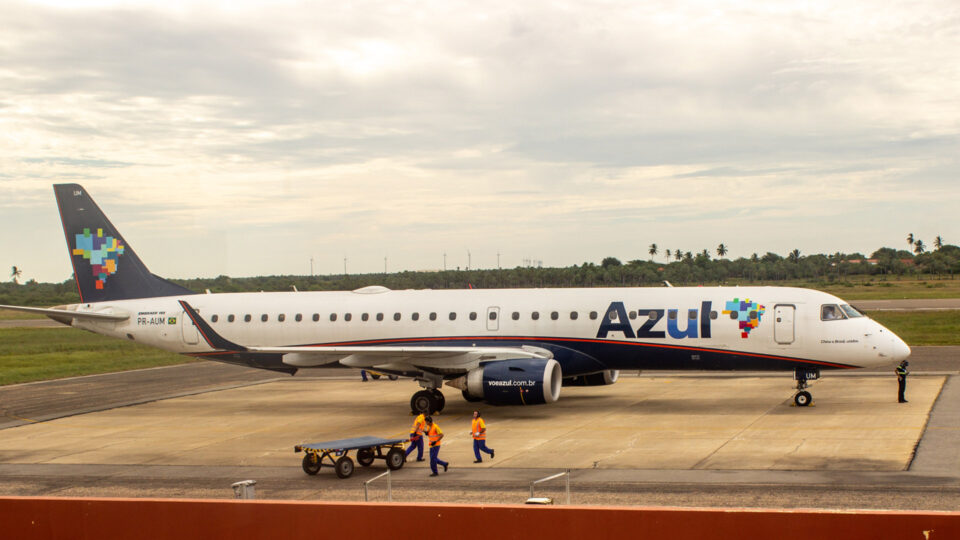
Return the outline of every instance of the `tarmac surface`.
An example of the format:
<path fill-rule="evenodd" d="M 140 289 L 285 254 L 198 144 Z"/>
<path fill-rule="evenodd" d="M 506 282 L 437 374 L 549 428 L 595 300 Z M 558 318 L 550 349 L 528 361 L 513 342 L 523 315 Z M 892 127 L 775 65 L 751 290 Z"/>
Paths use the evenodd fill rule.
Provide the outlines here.
<path fill-rule="evenodd" d="M 792 406 L 791 374 L 738 373 L 627 373 L 612 387 L 564 388 L 557 404 L 529 407 L 482 407 L 490 432 L 489 446 L 497 450 L 496 458 L 474 465 L 468 430 L 471 405 L 446 387 L 447 407 L 436 419 L 447 435 L 440 456 L 451 462 L 450 471 L 429 479 L 427 464 L 412 461 L 390 477 L 394 501 L 522 502 L 529 494 L 531 481 L 570 469 L 571 503 L 689 506 L 936 509 L 955 510 L 960 504 L 960 387 L 960 347 L 915 347 L 906 404 L 896 404 L 893 366 L 847 372 L 828 372 L 811 386 L 815 404 L 807 409 Z M 302 472 L 294 444 L 362 435 L 404 436 L 411 422 L 407 401 L 416 387 L 407 381 L 360 381 L 354 370 L 317 370 L 293 377 L 211 362 L 198 362 L 186 365 L 0 387 L 0 495 L 112 496 L 230 498 L 232 482 L 254 478 L 260 498 L 319 500 L 363 500 L 363 483 L 386 470 L 381 461 L 341 481 L 329 468 L 312 477 Z M 563 479 L 538 486 L 535 494 L 564 501 Z M 384 478 L 370 485 L 371 500 L 386 500 Z"/>

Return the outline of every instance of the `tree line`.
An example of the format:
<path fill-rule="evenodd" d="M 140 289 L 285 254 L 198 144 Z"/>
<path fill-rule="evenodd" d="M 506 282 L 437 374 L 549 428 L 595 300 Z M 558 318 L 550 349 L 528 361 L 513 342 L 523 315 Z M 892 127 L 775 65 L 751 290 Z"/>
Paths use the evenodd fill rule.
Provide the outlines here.
<path fill-rule="evenodd" d="M 740 284 L 763 284 L 787 281 L 804 281 L 829 283 L 848 279 L 852 276 L 877 276 L 880 280 L 892 276 L 927 276 L 951 279 L 960 272 L 960 246 L 941 244 L 935 251 L 917 250 L 910 251 L 884 247 L 867 257 L 860 253 L 803 255 L 796 249 L 784 256 L 771 252 L 726 260 L 727 247 L 722 244 L 716 249 L 717 259 L 705 249 L 697 253 L 675 249 L 665 250 L 666 261 L 653 260 L 661 251 L 653 244 L 647 250 L 651 259 L 623 261 L 613 257 L 606 257 L 598 264 L 591 262 L 565 267 L 528 267 L 435 271 L 405 271 L 386 274 L 382 273 L 310 276 L 281 275 L 238 278 L 223 276 L 172 281 L 197 292 L 234 292 L 300 290 L 350 290 L 371 285 L 382 285 L 392 289 L 510 288 L 658 286 L 667 281 L 676 286 Z M 73 278 L 60 283 L 39 283 L 33 280 L 20 284 L 13 281 L 0 284 L 0 304 L 45 306 L 80 302 Z M 911 234 L 911 246 L 917 246 Z"/>

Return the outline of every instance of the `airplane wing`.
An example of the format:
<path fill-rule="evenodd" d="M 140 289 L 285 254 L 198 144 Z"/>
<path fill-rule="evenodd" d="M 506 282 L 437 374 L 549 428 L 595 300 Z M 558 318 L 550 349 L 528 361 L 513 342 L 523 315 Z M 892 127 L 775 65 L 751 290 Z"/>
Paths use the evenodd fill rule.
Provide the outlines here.
<path fill-rule="evenodd" d="M 532 346 L 510 347 L 488 347 L 484 346 L 466 347 L 422 346 L 304 346 L 282 347 L 247 347 L 232 342 L 217 334 L 185 300 L 178 301 L 209 345 L 214 348 L 239 352 L 283 355 L 283 363 L 298 368 L 315 367 L 337 362 L 348 367 L 363 368 L 377 368 L 389 371 L 405 371 L 418 370 L 444 374 L 464 373 L 477 367 L 482 362 L 522 358 L 552 358 L 553 354 L 549 350 Z"/>
<path fill-rule="evenodd" d="M 108 312 L 81 311 L 53 308 L 40 308 L 20 306 L 0 305 L 0 309 L 40 314 L 44 315 L 59 322 L 69 325 L 71 320 L 76 319 L 94 321 L 120 321 L 129 319 L 129 313 L 122 313 L 112 309 Z"/>

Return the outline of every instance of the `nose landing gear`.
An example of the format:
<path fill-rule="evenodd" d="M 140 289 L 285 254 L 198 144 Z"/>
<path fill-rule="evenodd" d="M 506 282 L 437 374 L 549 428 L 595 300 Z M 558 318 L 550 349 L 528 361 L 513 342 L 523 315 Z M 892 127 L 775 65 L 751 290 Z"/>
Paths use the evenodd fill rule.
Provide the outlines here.
<path fill-rule="evenodd" d="M 816 368 L 795 368 L 795 374 L 796 386 L 797 392 L 794 397 L 795 406 L 802 407 L 809 406 L 812 401 L 812 396 L 809 392 L 805 390 L 808 386 L 808 380 L 815 380 L 820 378 L 820 370 Z"/>

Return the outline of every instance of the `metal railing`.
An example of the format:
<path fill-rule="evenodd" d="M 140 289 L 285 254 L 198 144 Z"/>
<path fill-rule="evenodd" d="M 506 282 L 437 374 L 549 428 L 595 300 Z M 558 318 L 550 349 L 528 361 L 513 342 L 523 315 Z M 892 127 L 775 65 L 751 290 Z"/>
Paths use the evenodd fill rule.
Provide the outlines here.
<path fill-rule="evenodd" d="M 365 502 L 369 502 L 369 498 L 368 485 L 373 482 L 385 476 L 387 477 L 387 501 L 392 503 L 392 488 L 391 471 L 387 469 L 387 471 L 365 482 L 364 483 L 364 498 Z"/>
<path fill-rule="evenodd" d="M 547 482 L 558 478 L 564 476 L 566 477 L 565 488 L 566 500 L 566 504 L 570 505 L 570 471 L 568 468 L 566 471 L 533 481 L 530 485 L 530 499 L 535 499 L 535 488 L 536 484 Z"/>

